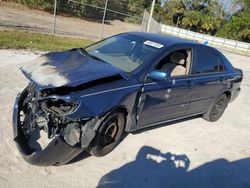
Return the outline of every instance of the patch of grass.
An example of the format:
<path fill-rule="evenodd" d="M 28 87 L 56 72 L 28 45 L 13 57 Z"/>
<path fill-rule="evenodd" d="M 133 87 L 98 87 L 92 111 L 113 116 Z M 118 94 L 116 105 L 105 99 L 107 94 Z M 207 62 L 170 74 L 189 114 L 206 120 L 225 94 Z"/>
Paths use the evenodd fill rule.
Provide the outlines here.
<path fill-rule="evenodd" d="M 56 36 L 44 34 L 33 33 L 29 32 L 11 31 L 0 31 L 0 48 L 5 49 L 32 49 L 44 51 L 63 50 L 80 47 L 84 47 L 92 43 L 94 42 L 88 39 L 84 39 L 67 37 Z"/>

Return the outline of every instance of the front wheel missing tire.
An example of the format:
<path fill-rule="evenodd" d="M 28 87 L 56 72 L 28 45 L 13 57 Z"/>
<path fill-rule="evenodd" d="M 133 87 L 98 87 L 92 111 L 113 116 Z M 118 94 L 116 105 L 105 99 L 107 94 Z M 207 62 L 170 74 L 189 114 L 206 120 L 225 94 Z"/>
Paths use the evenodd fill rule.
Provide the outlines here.
<path fill-rule="evenodd" d="M 106 118 L 101 124 L 94 139 L 91 144 L 90 149 L 91 156 L 92 155 L 98 157 L 106 155 L 112 151 L 119 143 L 121 139 L 122 135 L 125 125 L 125 116 L 123 113 L 119 112 L 115 112 L 110 115 L 106 117 Z"/>

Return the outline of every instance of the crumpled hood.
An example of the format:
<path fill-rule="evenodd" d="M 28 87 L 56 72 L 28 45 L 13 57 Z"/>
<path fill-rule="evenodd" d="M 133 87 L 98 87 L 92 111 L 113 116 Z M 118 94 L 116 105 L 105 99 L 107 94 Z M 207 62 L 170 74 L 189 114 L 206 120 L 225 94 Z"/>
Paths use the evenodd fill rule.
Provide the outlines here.
<path fill-rule="evenodd" d="M 25 64 L 21 69 L 25 76 L 37 86 L 41 89 L 57 87 L 66 86 L 76 86 L 82 84 L 99 79 L 112 76 L 119 74 L 124 75 L 123 71 L 111 65 L 101 61 L 92 58 L 86 54 L 82 53 L 80 49 L 73 49 L 68 51 L 58 52 L 53 52 L 45 54 L 32 61 Z"/>

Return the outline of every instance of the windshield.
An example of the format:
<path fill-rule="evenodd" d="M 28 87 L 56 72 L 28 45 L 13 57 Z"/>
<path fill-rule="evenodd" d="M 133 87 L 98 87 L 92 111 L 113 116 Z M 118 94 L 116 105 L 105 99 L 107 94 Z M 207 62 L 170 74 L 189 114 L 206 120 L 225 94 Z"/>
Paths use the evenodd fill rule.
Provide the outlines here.
<path fill-rule="evenodd" d="M 130 73 L 138 67 L 143 64 L 149 62 L 152 58 L 160 49 L 164 45 L 151 41 L 147 40 L 143 40 L 142 38 L 132 35 L 126 34 L 115 36 L 104 40 L 94 44 L 86 48 L 85 49 L 88 54 L 93 57 L 101 60 L 106 62 L 128 73 Z"/>

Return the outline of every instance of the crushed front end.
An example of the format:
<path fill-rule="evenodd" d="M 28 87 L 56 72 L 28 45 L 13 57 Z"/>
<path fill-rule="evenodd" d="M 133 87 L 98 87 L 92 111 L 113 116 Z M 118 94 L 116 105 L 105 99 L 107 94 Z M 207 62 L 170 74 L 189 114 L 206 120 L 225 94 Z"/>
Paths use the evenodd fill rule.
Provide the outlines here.
<path fill-rule="evenodd" d="M 30 164 L 43 166 L 52 165 L 61 165 L 67 163 L 89 146 L 90 143 L 95 136 L 95 132 L 100 122 L 100 120 L 96 118 L 76 118 L 74 119 L 68 118 L 68 115 L 77 110 L 79 103 L 76 99 L 72 99 L 69 95 L 63 96 L 57 95 L 44 90 L 39 91 L 35 89 L 35 86 L 30 83 L 28 87 L 24 89 L 22 93 L 17 96 L 13 113 L 13 127 L 14 139 L 23 158 Z M 47 142 L 43 148 L 39 141 L 41 138 L 42 132 L 46 134 L 46 140 Z"/>

